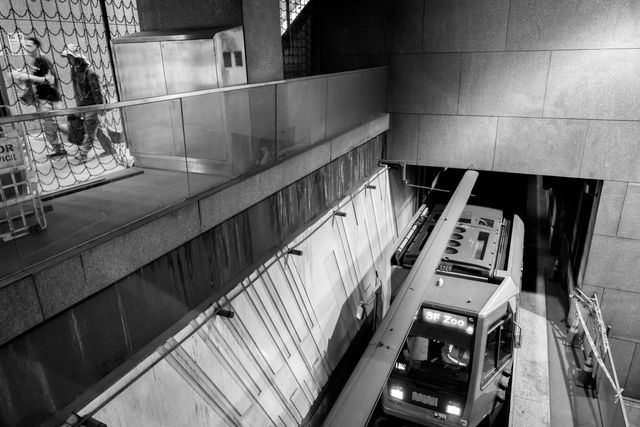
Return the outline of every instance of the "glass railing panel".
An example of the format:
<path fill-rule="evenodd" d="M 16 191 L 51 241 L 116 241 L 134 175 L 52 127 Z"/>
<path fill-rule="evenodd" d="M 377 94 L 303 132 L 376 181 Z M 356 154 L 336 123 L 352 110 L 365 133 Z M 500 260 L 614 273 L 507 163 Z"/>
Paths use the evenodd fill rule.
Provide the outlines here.
<path fill-rule="evenodd" d="M 327 84 L 327 77 L 321 77 L 294 81 L 278 84 L 276 89 L 277 101 L 277 134 L 276 157 L 281 158 L 325 139 Z"/>
<path fill-rule="evenodd" d="M 124 126 L 127 131 L 127 138 L 131 155 L 135 158 L 136 166 L 153 169 L 165 169 L 186 172 L 184 141 L 183 135 L 181 103 L 179 99 L 147 103 L 125 107 L 122 110 Z"/>
<path fill-rule="evenodd" d="M 269 166 L 280 159 L 359 125 L 367 115 L 384 111 L 386 84 L 386 69 L 375 69 L 268 84 L 123 102 L 111 106 L 72 108 L 0 119 L 3 131 L 0 141 L 7 144 L 10 138 L 21 146 L 20 172 L 28 184 L 28 189 L 7 189 L 0 202 L 0 247 L 2 254 L 0 278 L 90 241 L 255 169 Z M 88 122 L 94 124 L 95 135 L 84 157 L 79 156 Z M 25 202 L 22 211 L 9 210 L 9 205 Z M 10 176 L 5 174 L 2 185 Z M 15 194 L 26 197 L 17 200 Z"/>
<path fill-rule="evenodd" d="M 34 197 L 37 193 L 37 184 L 31 181 L 36 177 L 33 162 L 23 144 L 24 139 L 17 126 L 12 124 L 0 125 L 0 268 L 0 277 L 15 273 L 21 269 L 22 263 L 16 239 L 35 230 L 36 226 L 42 228 L 39 223 L 38 206 L 34 206 Z"/>
<path fill-rule="evenodd" d="M 183 99 L 184 126 L 189 174 L 190 194 L 194 195 L 240 175 L 254 168 L 267 165 L 275 159 L 275 86 L 264 86 L 189 97 Z"/>
<path fill-rule="evenodd" d="M 136 213 L 144 213 L 137 219 L 185 200 L 189 196 L 185 141 L 181 99 L 172 99 L 119 108 L 122 118 L 124 131 L 119 137 L 124 139 L 116 149 L 124 153 L 124 163 L 129 170 L 126 175 L 134 175 L 131 179 L 127 178 L 125 182 L 131 189 L 126 192 L 126 200 L 139 204 L 130 208 Z M 135 192 L 140 199 L 135 201 Z"/>
<path fill-rule="evenodd" d="M 362 75 L 359 71 L 329 76 L 328 77 L 327 113 L 326 134 L 327 139 L 334 137 L 351 129 L 361 123 L 362 114 L 361 107 Z"/>
<path fill-rule="evenodd" d="M 34 187 L 38 189 L 37 201 L 43 207 L 43 227 L 34 228 L 14 240 L 21 257 L 21 268 L 25 268 L 133 222 L 187 198 L 188 194 L 184 142 L 180 115 L 173 110 L 172 100 L 134 106 L 69 114 L 60 112 L 55 118 L 58 141 L 66 153 L 56 155 L 52 137 L 44 132 L 44 119 L 20 122 L 15 125 L 23 137 L 35 171 Z M 168 122 L 177 125 L 157 130 L 158 123 L 166 123 L 158 115 L 159 110 L 169 115 Z M 172 155 L 158 156 L 148 154 L 168 146 L 173 148 Z M 87 135 L 92 135 L 90 145 L 86 144 Z M 137 138 L 132 140 L 129 131 Z M 142 160 L 138 161 L 138 152 Z"/>
<path fill-rule="evenodd" d="M 387 111 L 386 105 L 387 83 L 387 67 L 361 71 L 362 77 L 361 106 L 362 116 L 362 120 L 366 121 L 377 115 Z"/>

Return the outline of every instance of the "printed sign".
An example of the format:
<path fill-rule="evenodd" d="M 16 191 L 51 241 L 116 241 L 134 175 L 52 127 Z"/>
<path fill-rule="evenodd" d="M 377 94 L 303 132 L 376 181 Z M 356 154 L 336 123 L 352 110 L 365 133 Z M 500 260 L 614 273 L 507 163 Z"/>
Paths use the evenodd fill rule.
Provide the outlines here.
<path fill-rule="evenodd" d="M 19 32 L 9 33 L 7 34 L 9 45 L 9 51 L 13 56 L 24 55 L 23 46 L 24 36 L 25 35 Z"/>
<path fill-rule="evenodd" d="M 22 149 L 21 151 L 19 139 L 16 137 L 12 138 L 0 138 L 0 169 L 11 168 L 18 166 L 23 164 Z"/>

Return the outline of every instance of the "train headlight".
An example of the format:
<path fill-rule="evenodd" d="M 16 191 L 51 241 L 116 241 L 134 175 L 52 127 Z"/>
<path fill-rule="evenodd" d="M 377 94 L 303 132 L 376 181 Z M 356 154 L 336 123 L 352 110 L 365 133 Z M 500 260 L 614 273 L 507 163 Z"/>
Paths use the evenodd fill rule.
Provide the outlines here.
<path fill-rule="evenodd" d="M 472 335 L 474 331 L 474 327 L 470 325 L 466 329 L 466 333 L 470 335 Z"/>
<path fill-rule="evenodd" d="M 398 362 L 396 362 L 395 367 L 398 370 L 402 371 L 406 371 L 406 364 Z"/>
<path fill-rule="evenodd" d="M 394 399 L 404 400 L 404 392 L 402 388 L 396 387 L 392 387 L 389 391 L 391 397 L 396 398 Z"/>
<path fill-rule="evenodd" d="M 461 408 L 457 406 L 449 404 L 446 407 L 446 411 L 447 413 L 452 415 L 459 416 L 461 415 Z"/>

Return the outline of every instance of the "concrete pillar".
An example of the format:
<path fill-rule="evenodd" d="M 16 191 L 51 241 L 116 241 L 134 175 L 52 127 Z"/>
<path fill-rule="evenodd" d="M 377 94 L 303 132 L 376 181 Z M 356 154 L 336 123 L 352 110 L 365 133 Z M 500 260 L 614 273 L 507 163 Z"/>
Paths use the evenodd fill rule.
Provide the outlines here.
<path fill-rule="evenodd" d="M 242 6 L 247 67 L 248 83 L 256 83 L 283 79 L 283 66 L 282 45 L 280 31 L 279 0 L 244 0 Z"/>
<path fill-rule="evenodd" d="M 191 0 L 185 7 L 181 7 L 173 0 L 137 0 L 140 26 L 141 31 L 168 31 L 185 30 L 185 31 L 219 27 L 226 27 L 242 25 L 242 0 Z"/>

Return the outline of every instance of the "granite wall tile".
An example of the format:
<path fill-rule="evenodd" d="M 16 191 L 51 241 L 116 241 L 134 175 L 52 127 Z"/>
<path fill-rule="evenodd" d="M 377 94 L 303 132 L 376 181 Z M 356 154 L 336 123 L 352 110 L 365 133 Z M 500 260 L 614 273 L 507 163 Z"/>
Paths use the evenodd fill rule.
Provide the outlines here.
<path fill-rule="evenodd" d="M 422 38 L 418 36 L 423 33 L 424 0 L 405 0 L 400 2 L 394 2 L 393 7 L 389 7 L 386 19 L 385 32 L 385 51 L 392 54 L 411 53 L 418 53 L 422 52 Z"/>
<path fill-rule="evenodd" d="M 41 322 L 44 318 L 40 305 L 33 278 L 30 276 L 0 289 L 0 344 L 2 344 Z"/>
<path fill-rule="evenodd" d="M 423 51 L 428 52 L 492 51 L 503 51 L 505 47 L 510 0 L 426 0 L 426 8 L 424 16 Z"/>
<path fill-rule="evenodd" d="M 416 55 L 392 55 L 389 74 L 388 111 L 394 113 L 453 114 L 457 113 L 458 103 L 460 64 L 461 54 L 420 54 Z"/>
<path fill-rule="evenodd" d="M 378 115 L 376 119 L 369 121 L 364 124 L 364 142 L 379 136 L 384 133 L 389 131 L 390 116 L 387 112 L 382 114 Z M 332 148 L 332 156 L 334 152 Z"/>
<path fill-rule="evenodd" d="M 462 63 L 459 114 L 468 115 L 517 116 L 541 117 L 544 99 L 546 80 L 550 56 L 550 52 L 497 52 L 493 53 L 473 53 L 463 54 Z"/>
<path fill-rule="evenodd" d="M 387 158 L 394 160 L 404 160 L 409 164 L 417 164 L 418 152 L 418 139 L 420 123 L 420 116 L 407 114 L 391 114 L 390 118 L 389 139 L 387 151 Z"/>
<path fill-rule="evenodd" d="M 640 81 L 637 77 L 640 73 L 640 50 L 580 50 L 576 51 L 552 51 L 544 109 L 544 117 L 571 118 L 585 118 L 619 120 L 640 120 L 640 103 L 636 101 L 640 98 Z"/>
<path fill-rule="evenodd" d="M 581 177 L 597 179 L 640 182 L 640 149 L 638 149 L 638 140 L 640 140 L 640 122 L 606 121 L 590 121 L 580 175 Z"/>
<path fill-rule="evenodd" d="M 629 374 L 625 383 L 625 395 L 632 396 L 636 396 L 640 395 L 640 345 L 637 345 L 630 367 Z"/>
<path fill-rule="evenodd" d="M 586 296 L 591 298 L 595 295 L 598 299 L 601 303 L 604 295 L 605 288 L 597 286 L 593 286 L 585 284 L 584 283 L 581 289 Z"/>
<path fill-rule="evenodd" d="M 64 261 L 54 266 L 34 274 L 34 280 L 40 300 L 45 318 L 48 318 L 71 306 L 103 288 L 103 284 L 93 281 L 86 280 L 81 256 L 75 256 Z"/>
<path fill-rule="evenodd" d="M 364 134 L 365 128 L 361 126 L 336 136 L 330 141 L 331 152 L 330 159 L 335 160 L 357 146 L 364 141 Z"/>
<path fill-rule="evenodd" d="M 498 133 L 494 163 L 494 171 L 532 174 L 577 177 L 579 173 L 579 169 L 587 131 L 587 121 L 575 120 L 557 120 L 513 118 L 500 118 L 498 124 Z"/>
<path fill-rule="evenodd" d="M 330 162 L 331 158 L 331 144 L 323 144 L 315 147 L 301 155 L 293 157 L 286 162 L 276 166 L 273 168 L 281 169 L 281 173 L 283 177 L 282 185 L 284 186 L 289 185 L 303 177 L 320 168 Z"/>
<path fill-rule="evenodd" d="M 611 336 L 636 342 L 640 341 L 640 330 L 636 327 L 640 321 L 640 310 L 636 310 L 640 305 L 640 293 L 636 292 L 630 292 L 613 289 L 605 289 L 602 304 L 602 312 L 605 323 L 611 326 Z"/>
<path fill-rule="evenodd" d="M 418 161 L 419 165 L 425 165 L 465 169 L 470 168 L 484 170 L 492 170 L 496 136 L 497 123 L 498 119 L 494 117 L 475 117 L 423 115 L 420 119 L 418 146 Z"/>
<path fill-rule="evenodd" d="M 275 166 L 259 173 L 240 182 L 199 200 L 200 211 L 202 227 L 202 232 L 206 231 L 267 196 L 279 190 L 283 184 L 283 167 Z"/>
<path fill-rule="evenodd" d="M 618 238 L 594 234 L 592 240 L 584 280 L 585 284 L 632 292 L 640 292 L 640 286 L 637 280 L 637 265 L 640 258 L 640 240 Z"/>
<path fill-rule="evenodd" d="M 594 233 L 612 236 L 616 236 L 626 192 L 627 186 L 627 182 L 608 181 L 604 181 L 600 198 L 596 220 L 595 224 Z"/>
<path fill-rule="evenodd" d="M 605 31 L 602 44 L 604 48 L 640 48 L 640 4 L 634 1 L 620 0 L 611 0 L 609 6 Z"/>
<path fill-rule="evenodd" d="M 154 260 L 197 236 L 201 229 L 197 202 L 185 206 L 171 213 L 115 238 L 101 245 L 84 252 L 82 257 L 87 283 L 99 288 L 106 286 L 134 271 L 140 267 Z"/>
<path fill-rule="evenodd" d="M 628 183 L 627 189 L 621 213 L 617 236 L 619 237 L 633 239 L 640 239 L 640 184 L 636 183 Z"/>
<path fill-rule="evenodd" d="M 536 1 L 520 0 L 512 0 L 511 3 L 507 41 L 507 50 L 546 50 L 569 49 L 590 49 L 602 47 L 602 42 L 605 32 L 610 0 L 587 0 L 576 2 L 569 0 L 540 0 Z"/>
<path fill-rule="evenodd" d="M 319 29 L 319 36 L 322 53 L 331 55 L 340 54 L 384 54 L 385 20 L 385 0 L 351 1 L 347 2 L 336 0 L 325 0 L 321 5 L 319 20 L 323 24 Z"/>
<path fill-rule="evenodd" d="M 633 357 L 637 344 L 636 342 L 618 339 L 613 337 L 609 337 L 609 342 L 616 370 L 616 373 L 621 387 L 626 388 L 625 382 L 626 383 L 630 369 Z"/>
<path fill-rule="evenodd" d="M 612 0 L 588 0 L 577 2 L 569 0 L 543 0 L 539 1 L 513 0 L 511 3 L 507 44 L 507 50 L 539 50 L 617 48 L 640 48 L 640 5 L 635 2 Z"/>

